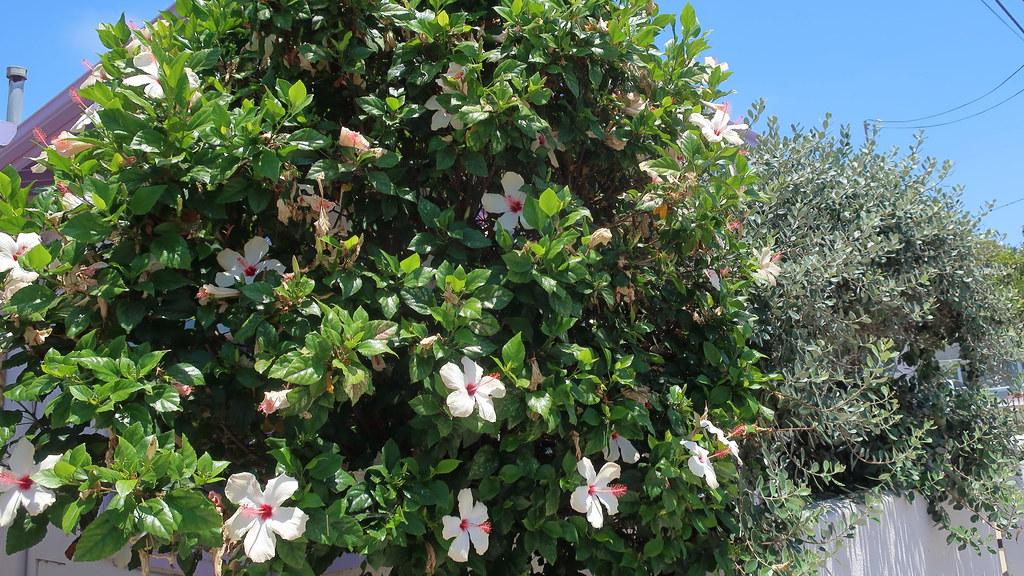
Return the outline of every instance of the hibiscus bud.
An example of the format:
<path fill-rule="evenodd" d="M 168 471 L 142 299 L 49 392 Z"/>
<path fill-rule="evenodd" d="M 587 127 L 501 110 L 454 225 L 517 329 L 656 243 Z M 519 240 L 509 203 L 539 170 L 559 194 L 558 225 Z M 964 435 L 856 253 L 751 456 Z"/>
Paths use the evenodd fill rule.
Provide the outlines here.
<path fill-rule="evenodd" d="M 66 131 L 61 133 L 53 139 L 52 144 L 54 150 L 63 157 L 71 157 L 77 154 L 93 147 L 93 144 L 79 140 L 72 134 Z"/>
<path fill-rule="evenodd" d="M 781 261 L 783 256 L 781 252 L 777 252 L 772 256 L 771 261 L 777 263 Z"/>
<path fill-rule="evenodd" d="M 176 382 L 174 385 L 180 397 L 184 398 L 189 396 L 193 392 L 193 388 L 192 386 Z"/>
<path fill-rule="evenodd" d="M 588 245 L 590 249 L 608 244 L 612 238 L 612 232 L 607 228 L 600 228 L 593 232 L 590 238 Z"/>
<path fill-rule="evenodd" d="M 425 351 L 431 349 L 436 341 L 441 337 L 435 334 L 424 338 L 418 343 L 421 349 Z"/>
<path fill-rule="evenodd" d="M 386 368 L 386 364 L 383 359 L 381 355 L 376 355 L 371 358 L 371 365 L 374 371 L 381 372 Z"/>
<path fill-rule="evenodd" d="M 266 391 L 264 399 L 258 406 L 258 411 L 266 415 L 271 414 L 281 409 L 290 406 L 287 396 L 287 390 L 280 391 Z"/>
<path fill-rule="evenodd" d="M 355 148 L 361 151 L 365 151 L 370 148 L 369 143 L 361 133 L 342 127 L 339 134 L 338 143 L 344 147 Z"/>

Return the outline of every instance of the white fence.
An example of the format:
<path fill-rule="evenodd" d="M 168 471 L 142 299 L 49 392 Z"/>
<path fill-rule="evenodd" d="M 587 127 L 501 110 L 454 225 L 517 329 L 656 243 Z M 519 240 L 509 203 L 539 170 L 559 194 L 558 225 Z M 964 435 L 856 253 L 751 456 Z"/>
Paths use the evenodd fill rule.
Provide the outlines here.
<path fill-rule="evenodd" d="M 946 543 L 946 533 L 937 527 L 927 513 L 925 501 L 920 497 L 911 502 L 904 498 L 886 496 L 871 512 L 849 502 L 831 504 L 831 518 L 848 517 L 855 509 L 860 516 L 874 515 L 858 525 L 852 539 L 841 542 L 821 570 L 821 576 L 1002 576 L 998 554 L 976 553 L 969 548 L 962 551 Z M 1005 535 L 1004 544 L 1008 573 L 1013 576 L 1024 576 L 1024 538 Z M 984 536 L 992 548 L 996 549 L 996 535 L 988 526 L 978 525 L 979 532 Z M 969 525 L 969 512 L 950 510 L 951 518 L 958 524 Z"/>

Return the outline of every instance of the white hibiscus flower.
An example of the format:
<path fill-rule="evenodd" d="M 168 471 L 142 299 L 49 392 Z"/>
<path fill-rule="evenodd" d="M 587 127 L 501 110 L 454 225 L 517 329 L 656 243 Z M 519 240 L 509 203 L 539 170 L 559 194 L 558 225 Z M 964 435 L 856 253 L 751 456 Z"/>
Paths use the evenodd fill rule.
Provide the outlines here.
<path fill-rule="evenodd" d="M 613 462 L 608 462 L 603 465 L 600 471 L 595 473 L 594 467 L 589 458 L 584 457 L 578 462 L 577 469 L 580 475 L 584 477 L 586 483 L 576 488 L 572 494 L 570 502 L 573 509 L 578 512 L 585 514 L 588 521 L 594 528 L 602 528 L 604 520 L 604 512 L 602 505 L 607 511 L 609 516 L 617 515 L 618 498 L 627 493 L 627 486 L 619 484 L 608 485 L 619 477 L 621 470 L 619 465 Z"/>
<path fill-rule="evenodd" d="M 426 109 L 434 111 L 431 120 L 431 130 L 437 131 L 451 126 L 453 129 L 460 130 L 464 128 L 464 124 L 453 115 L 448 112 L 438 101 L 436 96 L 431 96 L 425 104 Z"/>
<path fill-rule="evenodd" d="M 489 422 L 496 422 L 496 414 L 492 398 L 503 398 L 506 392 L 504 384 L 494 376 L 484 376 L 480 365 L 465 356 L 462 360 L 463 370 L 455 364 L 450 362 L 441 367 L 440 375 L 445 386 L 453 391 L 447 396 L 447 404 L 453 417 L 468 417 L 473 413 L 474 408 L 478 409 L 481 418 Z"/>
<path fill-rule="evenodd" d="M 222 250 L 217 257 L 218 263 L 226 270 L 217 274 L 215 280 L 217 285 L 224 288 L 232 286 L 243 280 L 245 284 L 251 284 L 259 273 L 268 270 L 272 270 L 282 274 L 287 270 L 277 259 L 262 260 L 268 254 L 270 243 L 262 237 L 254 237 L 245 244 L 242 254 L 230 249 Z"/>
<path fill-rule="evenodd" d="M 24 507 L 30 516 L 37 516 L 56 501 L 54 492 L 37 484 L 33 477 L 38 472 L 51 469 L 60 459 L 60 455 L 47 456 L 37 465 L 34 459 L 35 447 L 24 437 L 11 447 L 6 468 L 0 466 L 0 527 L 11 527 L 19 508 Z"/>
<path fill-rule="evenodd" d="M 505 172 L 501 181 L 504 194 L 485 193 L 482 198 L 483 209 L 489 214 L 501 214 L 495 225 L 495 229 L 499 226 L 509 233 L 513 232 L 516 226 L 521 226 L 525 229 L 532 229 L 525 219 L 523 210 L 525 206 L 526 195 L 521 189 L 525 183 L 523 178 L 518 174 L 511 172 Z"/>
<path fill-rule="evenodd" d="M 225 489 L 225 496 L 240 507 L 226 523 L 228 537 L 235 542 L 244 539 L 243 546 L 245 553 L 253 562 L 260 563 L 273 559 L 276 553 L 276 536 L 287 540 L 295 540 L 304 534 L 308 515 L 298 508 L 279 506 L 298 490 L 298 481 L 284 474 L 268 481 L 265 491 L 261 489 L 255 476 L 249 473 L 239 473 L 228 478 Z"/>
<path fill-rule="evenodd" d="M 719 487 L 717 476 L 713 467 L 707 450 L 693 441 L 688 440 L 681 443 L 693 454 L 688 461 L 688 466 L 691 472 L 697 476 L 704 478 L 710 488 L 715 489 Z"/>
<path fill-rule="evenodd" d="M 724 141 L 729 144 L 736 146 L 743 145 L 743 140 L 738 131 L 747 129 L 749 125 L 741 123 L 729 124 L 730 116 L 723 108 L 717 108 L 711 120 L 698 113 L 692 113 L 688 119 L 700 128 L 702 134 L 708 142 L 715 143 Z"/>
<path fill-rule="evenodd" d="M 754 254 L 758 261 L 757 268 L 754 272 L 754 277 L 763 283 L 773 286 L 777 285 L 777 277 L 781 274 L 782 270 L 776 263 L 776 257 L 770 248 L 765 247 L 760 250 L 755 250 Z"/>
<path fill-rule="evenodd" d="M 161 84 L 159 75 L 160 66 L 153 53 L 147 50 L 143 50 L 133 58 L 133 66 L 143 73 L 124 78 L 124 85 L 143 87 L 145 95 L 151 99 L 163 99 L 165 95 L 164 89 Z M 194 89 L 199 87 L 200 81 L 194 71 L 186 67 L 184 71 L 188 79 L 189 86 Z"/>
<path fill-rule="evenodd" d="M 604 449 L 603 454 L 606 460 L 614 462 L 621 458 L 623 462 L 631 464 L 636 463 L 640 458 L 640 454 L 628 439 L 625 438 L 616 432 L 610 434 L 608 446 Z"/>
<path fill-rule="evenodd" d="M 474 503 L 471 490 L 467 488 L 461 490 L 458 495 L 458 504 L 459 516 L 443 516 L 442 521 L 443 527 L 442 538 L 447 539 L 454 539 L 449 548 L 448 555 L 451 559 L 457 562 L 464 562 L 468 560 L 471 542 L 479 556 L 485 554 L 489 546 L 489 536 L 491 529 L 486 505 L 481 502 Z"/>

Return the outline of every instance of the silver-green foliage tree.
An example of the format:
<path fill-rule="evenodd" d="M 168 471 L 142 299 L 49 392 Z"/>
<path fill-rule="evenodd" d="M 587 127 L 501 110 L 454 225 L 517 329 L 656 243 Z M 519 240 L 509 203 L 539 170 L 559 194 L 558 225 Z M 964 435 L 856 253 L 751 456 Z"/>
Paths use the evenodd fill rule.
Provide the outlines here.
<path fill-rule="evenodd" d="M 970 541 L 971 530 L 950 525 L 943 504 L 969 508 L 982 520 L 1007 529 L 1018 525 L 1022 502 L 1013 481 L 1022 454 L 1014 437 L 1019 430 L 1008 411 L 978 383 L 988 368 L 1020 351 L 1014 302 L 988 252 L 988 238 L 978 232 L 978 220 L 962 209 L 958 191 L 943 184 L 949 167 L 919 156 L 920 142 L 908 151 L 878 152 L 873 133 L 863 145 L 855 145 L 847 128 L 832 136 L 826 128 L 782 134 L 773 118 L 751 154 L 770 200 L 751 213 L 745 233 L 754 245 L 774 245 L 784 270 L 776 285 L 765 285 L 753 302 L 760 320 L 754 337 L 765 357 L 764 368 L 779 375 L 777 386 L 764 399 L 776 412 L 778 427 L 787 431 L 765 437 L 763 478 L 792 480 L 811 489 L 810 498 L 863 491 L 917 491 L 927 496 L 934 517 L 948 526 L 951 538 Z M 951 383 L 956 367 L 936 362 L 935 353 L 959 344 L 963 385 Z M 802 519 L 791 514 L 783 524 L 800 534 Z"/>

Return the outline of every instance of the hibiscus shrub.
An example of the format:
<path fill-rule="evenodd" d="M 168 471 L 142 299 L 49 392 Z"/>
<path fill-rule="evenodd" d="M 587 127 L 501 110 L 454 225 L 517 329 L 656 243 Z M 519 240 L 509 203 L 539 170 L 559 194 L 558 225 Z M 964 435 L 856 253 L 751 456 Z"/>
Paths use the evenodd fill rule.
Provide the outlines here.
<path fill-rule="evenodd" d="M 99 31 L 108 51 L 79 97 L 93 103 L 76 129 L 43 150 L 56 184 L 28 194 L 9 170 L 0 179 L 7 272 L 3 322 L 7 365 L 24 367 L 5 389 L 2 441 L 21 436 L 0 479 L 9 552 L 40 541 L 48 523 L 76 537 L 70 553 L 81 562 L 116 556 L 135 565 L 168 555 L 190 574 L 205 552 L 228 574 L 319 574 L 345 551 L 400 573 L 460 573 L 464 561 L 477 573 L 652 573 L 699 574 L 729 567 L 737 526 L 739 441 L 760 410 L 753 391 L 762 385 L 743 296 L 757 266 L 728 225 L 751 199 L 749 167 L 738 145 L 743 131 L 716 102 L 728 69 L 698 55 L 708 46 L 690 7 L 677 19 L 644 2 L 436 2 L 418 8 L 383 2 L 178 0 L 175 13 L 140 31 L 120 22 Z M 664 50 L 654 40 L 671 32 Z"/>

